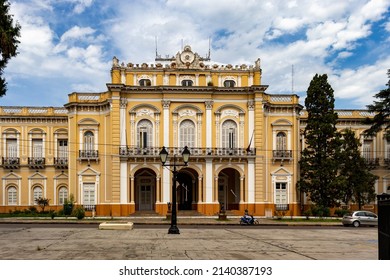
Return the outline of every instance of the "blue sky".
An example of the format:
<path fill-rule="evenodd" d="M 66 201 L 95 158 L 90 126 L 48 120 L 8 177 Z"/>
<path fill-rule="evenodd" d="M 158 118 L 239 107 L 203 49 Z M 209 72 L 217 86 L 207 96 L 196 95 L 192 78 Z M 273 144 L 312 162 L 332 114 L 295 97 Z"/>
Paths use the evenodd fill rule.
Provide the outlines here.
<path fill-rule="evenodd" d="M 155 56 L 155 38 L 157 37 L 159 55 L 173 55 L 180 51 L 182 44 L 188 44 L 203 57 L 207 54 L 211 38 L 211 60 L 223 64 L 252 64 L 260 57 L 263 74 L 262 85 L 269 85 L 267 92 L 273 94 L 293 92 L 301 97 L 303 103 L 308 85 L 315 74 L 328 74 L 328 80 L 335 92 L 336 109 L 363 109 L 373 101 L 373 95 L 385 87 L 388 80 L 386 73 L 390 66 L 390 0 L 278 0 L 246 0 L 170 0 L 142 1 L 120 0 L 113 1 L 95 0 L 11 0 L 11 12 L 22 27 L 18 56 L 10 60 L 5 72 L 8 85 L 7 96 L 0 98 L 0 106 L 61 106 L 67 102 L 68 95 L 72 92 L 101 92 L 106 90 L 106 83 L 110 82 L 110 71 L 113 55 L 125 63 L 153 63 Z M 292 64 L 295 71 L 292 76 Z"/>

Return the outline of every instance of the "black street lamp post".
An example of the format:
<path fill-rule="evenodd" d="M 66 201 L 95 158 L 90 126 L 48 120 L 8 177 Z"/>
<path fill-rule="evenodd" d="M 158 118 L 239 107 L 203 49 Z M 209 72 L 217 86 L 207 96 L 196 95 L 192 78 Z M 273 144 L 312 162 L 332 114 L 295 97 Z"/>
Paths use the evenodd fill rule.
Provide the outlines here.
<path fill-rule="evenodd" d="M 188 166 L 188 164 L 190 153 L 187 146 L 186 145 L 182 153 L 183 163 L 181 164 L 177 164 L 176 161 L 176 154 L 173 155 L 173 163 L 171 164 L 166 164 L 167 159 L 168 157 L 168 153 L 165 147 L 163 146 L 162 150 L 160 152 L 160 159 L 162 163 L 163 166 L 173 166 L 173 170 L 170 171 L 173 173 L 172 184 L 172 206 L 171 223 L 170 227 L 168 231 L 168 234 L 180 234 L 180 232 L 177 226 L 177 217 L 176 202 L 177 198 L 176 189 L 177 174 L 178 172 L 176 168 L 178 166 Z"/>

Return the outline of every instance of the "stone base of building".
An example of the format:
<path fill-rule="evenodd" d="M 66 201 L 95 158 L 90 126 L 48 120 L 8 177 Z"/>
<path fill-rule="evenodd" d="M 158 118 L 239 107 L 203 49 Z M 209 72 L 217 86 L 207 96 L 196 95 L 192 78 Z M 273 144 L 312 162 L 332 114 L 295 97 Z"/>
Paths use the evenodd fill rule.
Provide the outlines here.
<path fill-rule="evenodd" d="M 310 209 L 311 205 L 304 205 L 294 204 L 283 205 L 283 208 L 274 204 L 241 203 L 234 209 L 224 209 L 227 216 L 231 215 L 235 215 L 239 216 L 244 214 L 245 210 L 248 210 L 248 213 L 252 215 L 268 218 L 298 216 L 304 216 L 307 209 Z M 141 215 L 149 213 L 154 213 L 162 216 L 166 216 L 168 212 L 168 204 L 164 203 L 157 203 L 154 205 L 154 209 L 145 211 L 137 209 L 136 205 L 133 202 L 128 204 L 104 204 L 96 205 L 95 210 L 96 211 L 86 210 L 86 217 L 110 216 L 115 217 L 123 217 L 138 213 Z M 221 211 L 220 205 L 217 203 L 197 203 L 194 210 L 189 211 L 190 215 L 194 213 L 194 211 L 206 216 L 218 216 Z M 7 213 L 31 211 L 32 207 L 36 209 L 36 212 L 40 212 L 41 208 L 38 206 L 0 206 L 0 213 Z M 364 205 L 362 210 L 377 212 L 377 204 Z M 63 210 L 63 206 L 47 206 L 44 211 L 52 211 L 59 212 Z M 342 207 L 349 211 L 359 210 L 357 205 L 350 205 L 348 208 Z M 330 209 L 330 215 L 335 217 L 335 209 Z M 185 210 L 176 209 L 178 213 L 183 212 L 184 214 Z"/>

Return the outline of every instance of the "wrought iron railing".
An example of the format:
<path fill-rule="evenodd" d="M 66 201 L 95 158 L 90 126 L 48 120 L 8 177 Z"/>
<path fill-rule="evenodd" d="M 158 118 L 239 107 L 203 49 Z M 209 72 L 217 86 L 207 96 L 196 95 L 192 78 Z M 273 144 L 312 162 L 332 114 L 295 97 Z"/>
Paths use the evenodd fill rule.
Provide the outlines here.
<path fill-rule="evenodd" d="M 278 211 L 285 211 L 289 210 L 289 204 L 275 204 L 275 210 Z"/>
<path fill-rule="evenodd" d="M 234 148 L 188 148 L 190 151 L 192 157 L 199 157 L 216 156 L 229 157 L 256 156 L 256 149 Z M 123 146 L 119 148 L 119 156 L 126 156 L 130 157 L 133 156 L 158 156 L 162 148 L 153 147 L 145 148 L 131 147 L 127 146 Z M 168 147 L 167 150 L 169 154 L 177 154 L 177 155 L 181 154 L 184 148 L 174 147 Z"/>
<path fill-rule="evenodd" d="M 83 160 L 84 159 L 88 160 L 89 159 L 98 159 L 99 156 L 98 151 L 99 150 L 79 150 L 79 159 Z"/>
<path fill-rule="evenodd" d="M 20 158 L 16 157 L 2 157 L 2 166 L 5 168 L 12 169 L 19 168 L 20 164 Z"/>
<path fill-rule="evenodd" d="M 31 165 L 41 165 L 45 164 L 45 158 L 41 157 L 29 157 L 28 160 L 28 164 Z"/>
<path fill-rule="evenodd" d="M 367 165 L 374 167 L 379 165 L 379 158 L 364 158 L 365 161 Z"/>
<path fill-rule="evenodd" d="M 60 158 L 54 158 L 54 164 L 56 167 L 57 168 L 67 168 L 68 166 L 68 158 L 64 158 L 62 157 Z"/>
<path fill-rule="evenodd" d="M 83 205 L 84 210 L 87 211 L 96 211 L 96 205 Z"/>
<path fill-rule="evenodd" d="M 273 158 L 278 159 L 291 159 L 293 157 L 292 152 L 292 150 L 273 150 Z"/>

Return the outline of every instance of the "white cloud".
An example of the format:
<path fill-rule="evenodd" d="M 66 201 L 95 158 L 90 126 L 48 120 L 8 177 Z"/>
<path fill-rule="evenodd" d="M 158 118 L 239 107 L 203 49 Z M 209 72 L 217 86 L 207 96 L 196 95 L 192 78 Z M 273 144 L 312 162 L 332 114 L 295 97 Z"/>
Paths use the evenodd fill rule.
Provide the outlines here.
<path fill-rule="evenodd" d="M 154 61 L 155 55 L 155 38 L 158 37 L 158 53 L 162 55 L 173 55 L 180 50 L 182 43 L 191 45 L 193 50 L 203 56 L 208 53 L 210 35 L 212 39 L 211 60 L 234 64 L 253 64 L 257 58 L 261 58 L 263 71 L 263 83 L 270 85 L 268 93 L 283 93 L 292 91 L 291 65 L 294 65 L 294 92 L 304 94 L 314 74 L 328 73 L 334 86 L 336 97 L 345 100 L 353 98 L 358 106 L 362 106 L 381 85 L 386 83 L 386 70 L 390 64 L 385 54 L 387 47 L 377 50 L 383 59 L 351 68 L 341 65 L 348 59 L 356 57 L 355 46 L 371 34 L 373 22 L 382 18 L 390 5 L 390 0 L 353 0 L 347 1 L 331 0 L 269 1 L 213 0 L 119 1 L 114 4 L 103 1 L 81 0 L 63 0 L 59 2 L 54 0 L 28 0 L 12 3 L 11 8 L 22 26 L 22 37 L 18 56 L 11 60 L 7 72 L 12 82 L 17 82 L 17 75 L 25 77 L 46 77 L 61 80 L 73 91 L 103 90 L 109 79 L 110 59 L 115 55 L 123 62 L 141 63 Z M 72 16 L 64 23 L 58 20 L 57 4 L 68 3 Z M 109 12 L 101 13 L 101 22 L 96 22 L 97 14 L 109 6 Z M 93 20 L 87 21 L 89 13 L 93 9 Z M 382 25 L 390 33 L 390 22 Z"/>
<path fill-rule="evenodd" d="M 390 32 L 390 21 L 388 21 L 385 25 L 385 30 L 388 32 Z"/>
<path fill-rule="evenodd" d="M 342 70 L 335 74 L 330 76 L 329 80 L 335 92 L 335 97 L 342 99 L 350 99 L 356 107 L 356 105 L 363 107 L 372 103 L 373 97 L 378 92 L 386 87 L 387 79 L 387 70 L 390 64 L 390 54 L 387 57 L 378 61 L 371 65 L 364 65 L 356 69 L 348 69 Z"/>
<path fill-rule="evenodd" d="M 81 13 L 92 4 L 93 0 L 79 0 L 75 2 L 77 3 L 76 4 L 74 10 L 74 11 L 76 14 L 80 14 Z"/>

